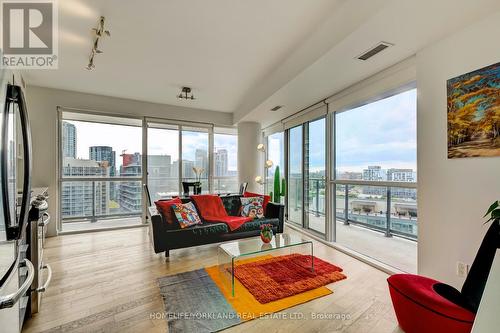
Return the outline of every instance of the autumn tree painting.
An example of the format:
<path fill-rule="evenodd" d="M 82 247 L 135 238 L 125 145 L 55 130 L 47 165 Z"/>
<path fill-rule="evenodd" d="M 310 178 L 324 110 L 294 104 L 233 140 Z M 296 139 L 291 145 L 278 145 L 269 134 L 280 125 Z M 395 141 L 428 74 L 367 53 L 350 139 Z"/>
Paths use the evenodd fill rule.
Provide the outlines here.
<path fill-rule="evenodd" d="M 447 80 L 447 104 L 448 126 L 448 158 L 492 156 L 500 156 L 500 63 L 492 65 L 451 79 Z"/>

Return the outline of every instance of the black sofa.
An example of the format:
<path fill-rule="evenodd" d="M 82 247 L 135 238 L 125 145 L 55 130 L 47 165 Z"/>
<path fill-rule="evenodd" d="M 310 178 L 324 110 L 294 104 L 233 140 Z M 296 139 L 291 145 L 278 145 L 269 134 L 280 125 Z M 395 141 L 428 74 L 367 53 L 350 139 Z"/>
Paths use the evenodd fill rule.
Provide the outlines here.
<path fill-rule="evenodd" d="M 170 250 L 226 241 L 231 240 L 257 236 L 260 234 L 260 226 L 267 223 L 272 225 L 274 234 L 283 232 L 284 216 L 284 205 L 270 202 L 267 205 L 264 218 L 254 220 L 246 223 L 234 231 L 230 231 L 225 223 L 217 223 L 202 221 L 202 224 L 182 229 L 176 223 L 172 225 L 168 224 L 154 206 L 149 207 L 148 212 L 151 230 L 150 234 L 155 253 L 165 252 L 167 258 Z M 237 216 L 241 205 L 240 199 L 241 195 L 231 195 L 229 196 L 221 196 L 221 198 L 227 213 L 231 216 Z M 182 199 L 183 203 L 191 201 L 191 199 Z"/>

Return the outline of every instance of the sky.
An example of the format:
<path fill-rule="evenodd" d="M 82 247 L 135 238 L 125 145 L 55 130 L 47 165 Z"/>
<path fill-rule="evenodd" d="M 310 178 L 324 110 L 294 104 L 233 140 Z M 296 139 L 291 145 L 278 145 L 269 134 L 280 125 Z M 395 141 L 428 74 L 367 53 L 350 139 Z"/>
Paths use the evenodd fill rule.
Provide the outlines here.
<path fill-rule="evenodd" d="M 77 136 L 77 157 L 83 159 L 89 159 L 89 146 L 111 146 L 116 151 L 117 165 L 118 169 L 122 160 L 119 156 L 124 149 L 128 153 L 142 152 L 142 127 L 127 126 L 85 122 L 81 121 L 68 121 L 76 126 Z M 178 149 L 178 131 L 174 130 L 153 128 L 148 128 L 148 154 L 155 155 L 170 155 L 172 162 L 178 160 L 179 156 Z M 208 151 L 208 133 L 204 132 L 183 131 L 182 139 L 183 143 L 183 159 L 195 160 L 195 149 L 204 149 Z M 232 135 L 214 134 L 214 149 L 223 148 L 228 149 L 228 170 L 237 170 L 237 137 Z"/>
<path fill-rule="evenodd" d="M 406 92 L 337 114 L 336 119 L 336 160 L 338 172 L 351 171 L 360 172 L 369 165 L 380 165 L 383 169 L 394 168 L 404 168 L 417 169 L 416 160 L 416 88 Z"/>

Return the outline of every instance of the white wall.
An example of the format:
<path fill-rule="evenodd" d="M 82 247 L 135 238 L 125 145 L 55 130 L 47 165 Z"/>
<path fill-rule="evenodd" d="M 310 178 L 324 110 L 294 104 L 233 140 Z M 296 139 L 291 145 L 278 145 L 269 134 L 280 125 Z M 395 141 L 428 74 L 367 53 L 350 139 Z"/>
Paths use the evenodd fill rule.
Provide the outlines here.
<path fill-rule="evenodd" d="M 247 182 L 248 186 L 247 190 L 251 192 L 263 193 L 263 186 L 256 183 L 254 178 L 259 175 L 264 177 L 263 170 L 263 153 L 257 150 L 257 146 L 261 141 L 261 127 L 259 123 L 253 122 L 240 122 L 238 125 L 238 170 L 239 182 Z"/>
<path fill-rule="evenodd" d="M 186 108 L 103 96 L 32 86 L 28 86 L 26 96 L 32 133 L 33 147 L 33 170 L 32 187 L 38 187 L 47 186 L 51 195 L 49 211 L 54 221 L 58 215 L 57 168 L 56 158 L 57 152 L 57 106 L 91 110 L 108 113 L 133 115 L 212 123 L 219 125 L 232 125 L 232 114 L 226 113 Z M 50 223 L 49 235 L 56 235 L 56 223 Z"/>
<path fill-rule="evenodd" d="M 472 262 L 487 227 L 482 218 L 486 210 L 494 200 L 500 199 L 500 157 L 447 159 L 447 145 L 446 80 L 500 61 L 500 44 L 497 39 L 500 34 L 500 12 L 489 17 L 430 46 L 417 53 L 418 116 L 418 180 L 419 230 L 418 269 L 419 273 L 444 281 L 460 288 L 464 280 L 456 275 L 456 261 Z"/>

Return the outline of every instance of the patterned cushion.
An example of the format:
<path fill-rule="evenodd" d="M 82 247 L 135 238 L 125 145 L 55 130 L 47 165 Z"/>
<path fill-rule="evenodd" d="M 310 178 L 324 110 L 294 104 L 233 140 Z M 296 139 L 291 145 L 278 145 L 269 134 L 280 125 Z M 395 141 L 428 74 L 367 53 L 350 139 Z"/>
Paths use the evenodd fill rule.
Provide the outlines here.
<path fill-rule="evenodd" d="M 240 198 L 241 202 L 241 211 L 240 215 L 246 217 L 259 218 L 263 218 L 264 216 L 263 203 L 264 199 L 261 195 L 257 197 L 242 197 Z"/>
<path fill-rule="evenodd" d="M 194 225 L 200 224 L 202 223 L 200 218 L 193 203 L 189 202 L 184 204 L 175 204 L 171 206 L 173 210 L 181 228 L 185 228 Z"/>

